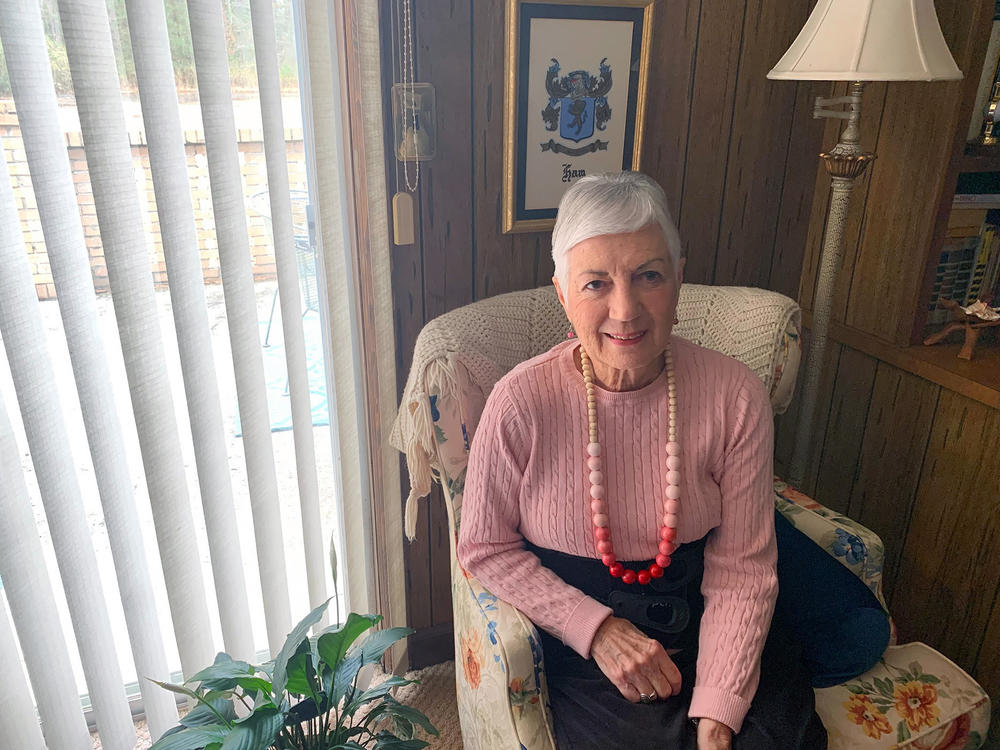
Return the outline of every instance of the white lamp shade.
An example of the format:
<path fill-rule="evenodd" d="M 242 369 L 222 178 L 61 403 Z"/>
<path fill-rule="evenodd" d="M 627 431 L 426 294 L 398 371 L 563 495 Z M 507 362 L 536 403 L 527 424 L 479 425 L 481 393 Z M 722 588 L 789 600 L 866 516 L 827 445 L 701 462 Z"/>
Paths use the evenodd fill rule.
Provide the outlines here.
<path fill-rule="evenodd" d="M 876 81 L 920 81 L 961 79 L 962 74 L 953 59 L 941 32 L 932 0 L 819 0 L 803 28 L 786 53 L 768 74 L 769 79 Z"/>

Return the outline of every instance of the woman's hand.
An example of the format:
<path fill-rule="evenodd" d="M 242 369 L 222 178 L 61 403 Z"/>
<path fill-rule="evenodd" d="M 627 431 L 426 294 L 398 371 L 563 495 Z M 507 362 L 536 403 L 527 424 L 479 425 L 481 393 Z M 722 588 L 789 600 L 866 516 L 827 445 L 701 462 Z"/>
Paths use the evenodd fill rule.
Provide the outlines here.
<path fill-rule="evenodd" d="M 608 616 L 596 632 L 591 648 L 591 654 L 597 664 L 608 678 L 631 703 L 640 702 L 640 694 L 655 695 L 661 700 L 678 693 L 681 688 L 681 674 L 660 643 L 647 637 L 629 621 L 613 616 Z"/>
<path fill-rule="evenodd" d="M 725 724 L 709 718 L 701 718 L 698 723 L 697 736 L 697 750 L 730 750 L 732 746 L 732 730 Z"/>

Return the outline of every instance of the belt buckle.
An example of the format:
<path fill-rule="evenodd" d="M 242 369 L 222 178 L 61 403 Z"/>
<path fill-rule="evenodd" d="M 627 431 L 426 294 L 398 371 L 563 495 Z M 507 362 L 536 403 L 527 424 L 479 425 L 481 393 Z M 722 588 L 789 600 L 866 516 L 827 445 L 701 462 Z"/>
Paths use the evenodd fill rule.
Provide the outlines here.
<path fill-rule="evenodd" d="M 640 625 L 669 634 L 675 634 L 684 631 L 690 621 L 690 606 L 685 599 L 674 596 L 649 596 L 620 591 L 610 593 L 609 603 L 615 615 L 629 620 L 635 624 Z"/>

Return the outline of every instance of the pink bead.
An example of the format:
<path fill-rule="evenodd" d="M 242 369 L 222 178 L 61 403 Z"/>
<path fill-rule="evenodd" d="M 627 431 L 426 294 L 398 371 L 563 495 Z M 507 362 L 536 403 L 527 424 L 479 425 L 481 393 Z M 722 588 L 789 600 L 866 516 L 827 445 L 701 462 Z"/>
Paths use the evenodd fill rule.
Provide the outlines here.
<path fill-rule="evenodd" d="M 664 515 L 663 521 L 665 526 L 669 528 L 676 528 L 678 524 L 678 516 L 675 514 L 668 514 L 670 513 Z"/>
<path fill-rule="evenodd" d="M 591 471 L 589 478 L 591 485 L 598 486 L 603 484 L 603 473 L 599 471 Z"/>
<path fill-rule="evenodd" d="M 680 447 L 678 443 L 673 441 L 671 441 L 666 444 L 666 452 L 668 456 L 680 456 Z"/>
<path fill-rule="evenodd" d="M 665 513 L 676 514 L 679 512 L 680 505 L 678 501 L 673 499 L 667 499 L 664 504 Z"/>
<path fill-rule="evenodd" d="M 676 528 L 665 527 L 661 529 L 661 539 L 668 541 L 674 541 L 677 535 Z"/>
<path fill-rule="evenodd" d="M 656 564 L 662 568 L 666 568 L 670 565 L 671 561 L 670 557 L 666 555 L 660 554 L 656 556 Z"/>
<path fill-rule="evenodd" d="M 587 462 L 588 468 L 594 471 L 598 471 L 602 469 L 602 461 L 600 457 L 596 456 L 593 456 L 588 458 Z"/>
<path fill-rule="evenodd" d="M 607 527 L 609 522 L 608 515 L 604 514 L 597 514 L 593 516 L 593 525 L 597 527 Z"/>
<path fill-rule="evenodd" d="M 635 571 L 631 570 L 625 570 L 622 574 L 622 581 L 627 584 L 635 583 L 637 579 L 637 575 Z"/>
<path fill-rule="evenodd" d="M 672 542 L 666 541 L 661 541 L 659 544 L 659 552 L 664 555 L 670 555 L 674 550 L 674 546 Z"/>
<path fill-rule="evenodd" d="M 613 546 L 610 540 L 596 542 L 596 547 L 597 551 L 602 555 L 611 554 L 613 553 Z M 662 544 L 668 544 L 667 542 Z"/>
<path fill-rule="evenodd" d="M 675 470 L 669 470 L 666 475 L 667 484 L 672 485 L 679 486 L 681 478 L 680 472 Z"/>
<path fill-rule="evenodd" d="M 594 442 L 587 445 L 587 451 L 588 455 L 593 457 L 597 457 L 601 455 L 601 447 L 599 443 Z"/>
<path fill-rule="evenodd" d="M 668 485 L 665 490 L 665 494 L 668 499 L 679 499 L 681 495 L 681 491 L 679 486 L 674 485 Z"/>
<path fill-rule="evenodd" d="M 590 494 L 592 498 L 597 499 L 603 499 L 605 496 L 605 488 L 601 485 L 592 485 L 590 489 Z"/>
<path fill-rule="evenodd" d="M 681 460 L 678 456 L 670 455 L 667 459 L 666 465 L 669 470 L 674 471 L 681 469 Z"/>
<path fill-rule="evenodd" d="M 602 562 L 607 568 L 613 566 L 616 562 L 616 558 L 614 554 L 606 554 L 601 557 Z"/>
<path fill-rule="evenodd" d="M 593 514 L 606 514 L 608 510 L 607 505 L 605 501 L 601 499 L 595 499 L 591 501 L 590 506 Z"/>
<path fill-rule="evenodd" d="M 595 538 L 598 540 L 606 540 L 610 539 L 610 533 L 609 529 L 605 527 L 603 528 L 597 527 L 599 528 L 595 528 Z"/>

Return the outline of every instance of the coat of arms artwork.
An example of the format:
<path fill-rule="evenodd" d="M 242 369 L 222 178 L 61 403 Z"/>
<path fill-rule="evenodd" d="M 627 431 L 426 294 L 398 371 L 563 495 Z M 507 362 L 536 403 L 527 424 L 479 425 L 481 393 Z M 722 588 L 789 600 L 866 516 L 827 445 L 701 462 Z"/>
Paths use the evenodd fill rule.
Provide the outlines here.
<path fill-rule="evenodd" d="M 599 5 L 559 2 L 539 4 L 516 0 L 508 0 L 507 21 L 503 220 L 503 232 L 538 231 L 551 228 L 561 196 L 573 181 L 588 174 L 626 169 L 639 169 L 647 82 L 652 0 L 622 0 Z"/>

